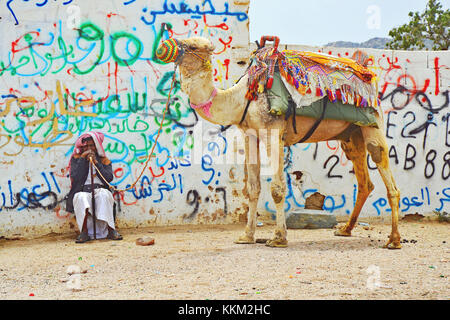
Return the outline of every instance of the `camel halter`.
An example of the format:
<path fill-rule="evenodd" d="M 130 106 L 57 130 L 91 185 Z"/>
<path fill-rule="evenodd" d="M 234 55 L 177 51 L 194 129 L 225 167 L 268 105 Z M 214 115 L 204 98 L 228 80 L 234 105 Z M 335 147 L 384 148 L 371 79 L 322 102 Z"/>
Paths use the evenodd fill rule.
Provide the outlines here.
<path fill-rule="evenodd" d="M 156 57 L 163 62 L 167 64 L 172 62 L 177 63 L 178 60 L 182 57 L 184 53 L 184 49 L 182 45 L 181 45 L 179 41 L 173 38 L 170 38 L 169 40 L 163 41 L 159 47 L 156 52 Z"/>
<path fill-rule="evenodd" d="M 196 58 L 202 61 L 206 65 L 210 66 L 210 61 L 193 51 L 186 45 L 182 43 L 178 40 L 173 38 L 171 38 L 161 43 L 161 44 L 156 52 L 156 57 L 160 60 L 165 63 L 172 63 L 172 61 L 176 65 L 180 64 L 185 54 L 191 54 Z M 190 106 L 195 110 L 201 109 L 205 114 L 206 117 L 210 118 L 211 116 L 210 109 L 212 105 L 212 101 L 217 94 L 217 90 L 215 87 L 207 101 L 197 105 L 190 103 Z"/>
<path fill-rule="evenodd" d="M 156 52 L 156 57 L 163 62 L 167 64 L 170 63 L 180 64 L 183 57 L 186 53 L 190 54 L 194 56 L 205 63 L 210 62 L 205 58 L 193 51 L 187 46 L 183 44 L 178 40 L 174 38 L 170 38 L 170 39 L 163 41 Z"/>
<path fill-rule="evenodd" d="M 214 88 L 211 94 L 211 95 L 207 101 L 198 105 L 197 105 L 190 103 L 191 107 L 194 109 L 202 109 L 202 110 L 209 119 L 212 116 L 210 112 L 210 109 L 212 105 L 212 101 L 217 94 L 217 92 L 218 92 L 216 88 Z"/>

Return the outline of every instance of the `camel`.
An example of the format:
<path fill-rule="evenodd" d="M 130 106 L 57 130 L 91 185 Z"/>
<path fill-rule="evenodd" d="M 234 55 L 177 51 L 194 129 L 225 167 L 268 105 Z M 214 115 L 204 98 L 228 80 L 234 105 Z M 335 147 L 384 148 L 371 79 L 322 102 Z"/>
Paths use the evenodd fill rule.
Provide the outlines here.
<path fill-rule="evenodd" d="M 201 36 L 185 39 L 174 39 L 180 52 L 175 62 L 179 67 L 181 78 L 181 90 L 189 97 L 191 106 L 197 106 L 196 111 L 200 117 L 214 124 L 225 126 L 234 125 L 244 132 L 254 132 L 246 136 L 245 149 L 245 186 L 243 192 L 250 202 L 244 234 L 234 241 L 239 244 L 254 244 L 255 240 L 257 205 L 261 189 L 260 178 L 259 141 L 267 141 L 266 148 L 268 156 L 272 147 L 270 140 L 260 140 L 267 137 L 259 136 L 259 132 L 277 133 L 278 169 L 272 178 L 270 188 L 272 197 L 276 207 L 276 225 L 273 237 L 265 242 L 268 247 L 286 247 L 288 243 L 284 205 L 286 186 L 283 170 L 284 156 L 284 147 L 297 143 L 315 123 L 316 119 L 306 117 L 296 116 L 296 131 L 286 117 L 269 114 L 267 99 L 259 98 L 248 105 L 246 116 L 241 123 L 247 103 L 246 95 L 248 75 L 244 75 L 240 80 L 229 89 L 223 90 L 214 88 L 212 72 L 211 57 L 214 47 L 211 41 Z M 353 210 L 346 224 L 334 232 L 336 236 L 349 237 L 364 204 L 374 187 L 370 179 L 366 159 L 368 151 L 376 165 L 387 190 L 388 201 L 392 211 L 392 227 L 390 236 L 384 247 L 390 249 L 401 249 L 398 225 L 400 194 L 389 166 L 388 147 L 384 134 L 382 117 L 377 113 L 378 128 L 359 126 L 348 134 L 350 125 L 348 121 L 324 119 L 313 133 L 304 143 L 314 143 L 322 141 L 339 140 L 347 158 L 352 161 L 358 184 L 357 199 Z M 254 155 L 250 153 L 250 144 L 258 145 Z M 249 161 L 252 157 L 256 157 L 256 161 Z M 202 108 L 206 105 L 211 108 Z"/>

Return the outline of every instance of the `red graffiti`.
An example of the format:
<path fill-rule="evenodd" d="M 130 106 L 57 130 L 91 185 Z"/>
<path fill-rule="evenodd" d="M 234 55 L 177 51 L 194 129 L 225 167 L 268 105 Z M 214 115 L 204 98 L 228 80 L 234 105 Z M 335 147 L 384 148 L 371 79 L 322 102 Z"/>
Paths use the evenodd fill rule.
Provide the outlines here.
<path fill-rule="evenodd" d="M 233 39 L 230 35 L 229 37 L 229 41 L 227 42 L 226 42 L 221 38 L 219 38 L 219 42 L 220 42 L 224 45 L 224 49 L 222 51 L 218 52 L 213 52 L 213 54 L 218 55 L 226 51 L 226 49 L 231 47 L 231 45 L 230 45 Z"/>
<path fill-rule="evenodd" d="M 396 56 L 391 62 L 391 58 L 387 57 L 378 59 L 378 64 L 385 73 L 384 76 L 384 83 L 381 89 L 380 95 L 380 99 L 387 98 L 386 93 L 391 85 L 395 86 L 395 88 L 402 88 L 402 91 L 406 99 L 402 105 L 396 105 L 396 109 L 401 109 L 410 103 L 418 93 L 426 93 L 427 89 L 432 85 L 431 79 L 425 79 L 422 86 L 419 85 L 414 77 L 406 72 L 398 63 L 398 59 Z M 442 67 L 449 68 L 444 65 L 439 65 L 439 57 L 434 57 L 434 64 L 435 75 L 434 79 L 435 93 L 436 97 L 440 93 L 439 86 L 440 70 Z M 388 62 L 388 67 L 383 67 L 383 60 Z M 385 112 L 386 114 L 394 109 L 386 109 Z M 406 59 L 407 64 L 412 62 L 408 59 Z M 425 102 L 426 98 L 422 98 L 422 102 Z"/>
<path fill-rule="evenodd" d="M 228 80 L 229 78 L 229 71 L 230 59 L 225 59 L 224 61 L 224 65 L 226 69 L 226 74 L 225 79 Z"/>
<path fill-rule="evenodd" d="M 123 168 L 116 168 L 118 169 L 114 170 L 114 176 L 117 178 L 121 178 L 123 176 L 124 172 Z"/>
<path fill-rule="evenodd" d="M 151 172 L 153 178 L 155 178 L 160 177 L 164 175 L 165 171 L 164 167 L 160 167 L 161 173 L 158 175 L 156 175 L 151 167 L 149 167 L 149 171 Z"/>
<path fill-rule="evenodd" d="M 217 25 L 208 25 L 208 24 L 206 20 L 206 15 L 203 15 L 203 20 L 206 27 L 211 28 L 216 28 L 226 31 L 230 30 L 229 29 L 228 25 L 226 23 L 222 23 Z"/>
<path fill-rule="evenodd" d="M 124 191 L 117 192 L 119 195 L 121 202 L 125 205 L 135 205 L 138 201 L 138 199 L 134 200 L 136 201 L 130 202 L 126 202 L 125 200 Z M 132 188 L 134 189 L 135 193 L 137 192 L 136 187 Z"/>
<path fill-rule="evenodd" d="M 69 212 L 68 211 L 65 215 L 61 215 L 60 213 L 61 209 L 60 207 L 57 207 L 55 211 L 56 215 L 57 218 L 61 219 L 65 219 L 69 217 L 71 213 Z"/>

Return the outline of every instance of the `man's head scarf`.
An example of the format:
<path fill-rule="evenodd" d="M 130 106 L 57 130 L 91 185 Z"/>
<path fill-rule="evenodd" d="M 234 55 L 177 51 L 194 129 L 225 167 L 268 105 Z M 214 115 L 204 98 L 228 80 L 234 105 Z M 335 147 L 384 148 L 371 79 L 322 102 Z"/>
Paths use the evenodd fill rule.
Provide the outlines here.
<path fill-rule="evenodd" d="M 76 140 L 73 154 L 79 155 L 83 152 L 81 152 L 81 147 L 86 145 L 87 143 L 86 141 L 82 141 L 87 138 L 92 138 L 95 144 L 97 150 L 97 154 L 101 157 L 105 157 L 106 155 L 102 144 L 104 140 L 104 134 L 100 132 L 97 132 L 93 131 L 91 132 L 87 132 L 82 135 Z"/>
<path fill-rule="evenodd" d="M 71 158 L 69 161 L 68 172 L 69 170 L 69 178 L 70 176 L 71 168 L 70 164 L 72 157 L 76 156 L 80 156 L 82 154 L 81 147 L 86 145 L 88 141 L 82 141 L 87 138 L 92 138 L 94 142 L 96 147 L 97 153 L 100 157 L 106 157 L 106 153 L 105 152 L 102 144 L 104 140 L 104 134 L 100 132 L 91 131 L 93 132 L 88 132 L 83 134 L 76 140 L 73 153 L 72 154 Z"/>

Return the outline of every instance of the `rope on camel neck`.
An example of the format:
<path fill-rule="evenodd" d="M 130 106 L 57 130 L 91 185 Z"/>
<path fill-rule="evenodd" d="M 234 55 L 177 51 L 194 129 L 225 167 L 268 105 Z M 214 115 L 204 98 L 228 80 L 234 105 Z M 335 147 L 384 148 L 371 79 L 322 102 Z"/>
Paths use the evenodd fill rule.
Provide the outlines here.
<path fill-rule="evenodd" d="M 143 169 L 138 177 L 133 183 L 131 186 L 125 189 L 118 189 L 114 186 L 109 183 L 101 173 L 93 161 L 90 157 L 89 160 L 95 168 L 96 170 L 103 179 L 112 190 L 116 192 L 122 192 L 127 191 L 133 189 L 142 176 L 147 167 L 149 162 L 153 155 L 153 152 L 157 143 L 159 137 L 162 130 L 162 128 L 165 118 L 166 112 L 168 111 L 169 107 L 170 99 L 172 91 L 174 87 L 176 75 L 177 65 L 175 64 L 174 72 L 173 74 L 172 81 L 167 100 L 165 108 L 163 114 L 161 123 L 154 143 L 150 153 L 148 156 Z"/>

